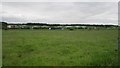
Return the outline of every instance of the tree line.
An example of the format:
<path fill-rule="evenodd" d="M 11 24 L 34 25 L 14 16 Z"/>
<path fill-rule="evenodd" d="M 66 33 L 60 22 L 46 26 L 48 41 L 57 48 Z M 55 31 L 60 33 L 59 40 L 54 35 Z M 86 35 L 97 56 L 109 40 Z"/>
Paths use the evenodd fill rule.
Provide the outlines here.
<path fill-rule="evenodd" d="M 15 23 L 15 24 L 4 22 L 0 22 L 1 23 L 2 23 L 2 29 L 51 29 L 49 28 L 54 29 L 64 29 L 62 28 L 66 29 L 64 28 L 72 30 L 75 29 L 94 29 L 107 28 L 116 28 L 119 26 L 117 25 L 104 25 L 100 24 L 102 25 L 88 24 L 54 24 L 40 23 L 22 23 L 24 24 Z"/>

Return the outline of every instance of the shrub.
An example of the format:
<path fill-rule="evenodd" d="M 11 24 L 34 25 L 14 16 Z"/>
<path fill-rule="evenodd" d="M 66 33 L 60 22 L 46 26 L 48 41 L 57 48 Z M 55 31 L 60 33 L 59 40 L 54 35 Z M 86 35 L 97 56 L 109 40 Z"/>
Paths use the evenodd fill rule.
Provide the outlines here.
<path fill-rule="evenodd" d="M 73 28 L 69 28 L 70 31 L 71 29 L 71 31 L 75 29 Z"/>

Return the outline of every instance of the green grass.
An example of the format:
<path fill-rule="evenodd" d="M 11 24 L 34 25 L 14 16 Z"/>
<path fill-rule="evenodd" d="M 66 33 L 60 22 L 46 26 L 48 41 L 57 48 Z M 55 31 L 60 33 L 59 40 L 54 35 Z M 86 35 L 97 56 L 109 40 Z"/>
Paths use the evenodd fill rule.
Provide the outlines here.
<path fill-rule="evenodd" d="M 66 30 L 3 30 L 3 42 L 2 40 L 3 46 L 3 65 L 6 66 L 112 66 L 117 64 L 117 51 L 115 51 L 116 46 L 117 42 L 117 34 L 118 36 L 117 30 L 72 30 L 74 31 Z"/>

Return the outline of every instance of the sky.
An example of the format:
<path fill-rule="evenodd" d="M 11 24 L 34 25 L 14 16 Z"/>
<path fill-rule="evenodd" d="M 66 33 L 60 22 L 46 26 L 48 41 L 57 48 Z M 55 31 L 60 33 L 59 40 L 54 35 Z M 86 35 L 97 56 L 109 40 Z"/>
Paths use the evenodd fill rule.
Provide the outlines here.
<path fill-rule="evenodd" d="M 0 0 L 3 2 L 119 2 L 119 0 Z"/>
<path fill-rule="evenodd" d="M 116 2 L 3 2 L 1 6 L 2 6 L 2 11 L 0 13 L 2 13 L 2 21 L 5 21 L 9 23 L 23 23 L 28 22 L 43 23 L 62 24 L 118 24 L 118 3 Z M 1 22 L 1 18 L 0 20 Z"/>

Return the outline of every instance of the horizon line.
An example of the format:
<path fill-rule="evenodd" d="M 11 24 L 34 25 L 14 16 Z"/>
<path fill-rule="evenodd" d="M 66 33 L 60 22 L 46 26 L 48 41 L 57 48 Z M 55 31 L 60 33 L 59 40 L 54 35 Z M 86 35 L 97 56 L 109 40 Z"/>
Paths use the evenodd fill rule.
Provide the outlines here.
<path fill-rule="evenodd" d="M 96 25 L 119 25 L 119 24 L 107 23 L 54 23 L 42 22 L 12 22 L 0 21 L 1 22 L 5 22 L 9 24 L 20 24 L 33 23 L 39 23 L 52 24 L 83 24 Z"/>

